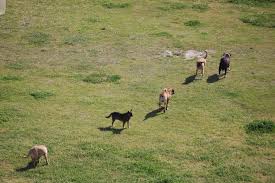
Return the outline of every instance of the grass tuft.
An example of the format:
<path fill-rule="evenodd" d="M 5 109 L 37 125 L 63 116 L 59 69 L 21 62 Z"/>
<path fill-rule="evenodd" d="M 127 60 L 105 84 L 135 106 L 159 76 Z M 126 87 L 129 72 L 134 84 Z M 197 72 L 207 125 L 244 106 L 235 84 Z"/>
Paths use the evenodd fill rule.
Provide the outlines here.
<path fill-rule="evenodd" d="M 169 3 L 167 5 L 167 3 L 163 6 L 158 7 L 158 9 L 165 11 L 175 10 L 179 10 L 183 9 L 188 8 L 188 5 L 184 3 L 180 2 L 173 2 Z"/>
<path fill-rule="evenodd" d="M 117 75 L 111 75 L 101 74 L 103 73 L 99 74 L 96 73 L 88 75 L 86 78 L 83 79 L 84 82 L 95 84 L 98 84 L 106 82 L 113 83 L 117 83 L 121 78 L 121 76 Z"/>
<path fill-rule="evenodd" d="M 191 20 L 184 23 L 184 25 L 188 26 L 192 26 L 193 27 L 201 25 L 201 22 L 198 20 Z"/>
<path fill-rule="evenodd" d="M 34 32 L 30 33 L 30 34 L 26 36 L 26 38 L 30 44 L 38 45 L 39 46 L 45 44 L 49 42 L 49 39 L 50 35 L 42 32 Z"/>
<path fill-rule="evenodd" d="M 193 4 L 192 7 L 192 9 L 202 12 L 208 10 L 209 6 L 208 8 L 208 4 Z"/>
<path fill-rule="evenodd" d="M 64 44 L 70 45 L 74 45 L 83 43 L 87 41 L 89 39 L 80 35 L 69 35 L 71 36 L 66 36 L 64 39 Z"/>
<path fill-rule="evenodd" d="M 38 100 L 39 99 L 45 99 L 49 97 L 55 95 L 53 93 L 45 91 L 34 91 L 36 92 L 31 92 L 30 95 L 34 97 L 34 98 Z"/>
<path fill-rule="evenodd" d="M 271 28 L 275 28 L 275 14 L 256 14 L 254 15 L 250 15 L 244 16 L 240 18 L 244 23 L 248 23 L 256 26 L 267 27 Z"/>
<path fill-rule="evenodd" d="M 170 33 L 166 32 L 159 32 L 157 33 L 152 33 L 151 35 L 158 37 L 165 37 L 169 38 L 173 37 Z"/>
<path fill-rule="evenodd" d="M 17 109 L 11 108 L 3 108 L 5 109 L 0 109 L 0 124 L 6 122 L 8 122 L 15 118 L 19 116 L 19 111 Z"/>
<path fill-rule="evenodd" d="M 109 2 L 105 2 L 101 5 L 104 7 L 109 9 L 120 8 L 126 8 L 130 6 L 130 4 L 128 3 L 117 3 Z"/>
<path fill-rule="evenodd" d="M 270 4 L 270 3 L 274 3 L 275 1 L 275 0 L 230 0 L 227 2 L 240 5 L 245 4 L 243 5 L 256 6 L 266 6 Z"/>
<path fill-rule="evenodd" d="M 17 76 L 9 75 L 5 75 L 7 76 L 0 76 L 0 80 L 9 81 L 17 81 L 22 80 L 22 78 Z"/>
<path fill-rule="evenodd" d="M 254 133 L 252 132 L 259 133 L 270 133 L 274 131 L 275 127 L 274 122 L 270 120 L 256 120 L 250 123 L 245 126 L 247 134 L 248 133 Z"/>

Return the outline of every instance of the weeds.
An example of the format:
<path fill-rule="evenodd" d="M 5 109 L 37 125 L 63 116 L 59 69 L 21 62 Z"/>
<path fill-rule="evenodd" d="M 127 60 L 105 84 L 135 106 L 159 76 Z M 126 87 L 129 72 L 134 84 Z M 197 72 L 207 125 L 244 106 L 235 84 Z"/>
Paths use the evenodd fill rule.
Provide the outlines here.
<path fill-rule="evenodd" d="M 9 75 L 5 75 L 7 76 L 0 76 L 0 80 L 9 81 L 17 81 L 22 80 L 22 78 L 17 76 Z"/>
<path fill-rule="evenodd" d="M 130 6 L 130 4 L 128 3 L 117 3 L 109 2 L 105 2 L 101 5 L 104 7 L 109 9 L 120 8 L 126 8 Z"/>
<path fill-rule="evenodd" d="M 98 74 L 94 73 L 96 74 L 91 74 L 87 76 L 87 77 L 83 79 L 84 82 L 96 84 L 107 82 L 112 83 L 117 83 L 121 78 L 121 76 L 117 75 L 110 75 L 102 74 Z"/>
<path fill-rule="evenodd" d="M 239 4 L 241 5 L 243 4 L 251 6 L 266 6 L 270 4 L 270 3 L 274 3 L 275 1 L 275 0 L 229 0 L 228 2 L 235 4 Z"/>
<path fill-rule="evenodd" d="M 45 44 L 49 42 L 49 39 L 50 35 L 42 32 L 34 32 L 30 33 L 30 34 L 26 36 L 26 38 L 30 44 L 38 45 L 39 46 Z"/>
<path fill-rule="evenodd" d="M 184 25 L 194 27 L 201 25 L 201 22 L 197 20 L 191 20 L 186 22 L 185 21 Z"/>
<path fill-rule="evenodd" d="M 270 133 L 274 131 L 275 127 L 274 122 L 270 120 L 256 120 L 250 123 L 245 126 L 247 134 L 248 133 Z"/>
<path fill-rule="evenodd" d="M 34 91 L 36 92 L 31 92 L 30 95 L 32 96 L 36 99 L 45 99 L 49 97 L 55 95 L 53 93 L 44 91 Z"/>
<path fill-rule="evenodd" d="M 193 4 L 192 7 L 192 9 L 202 12 L 208 10 L 209 6 L 208 8 L 208 4 Z"/>
<path fill-rule="evenodd" d="M 267 27 L 271 28 L 275 28 L 275 14 L 256 14 L 254 15 L 250 15 L 244 16 L 240 18 L 244 23 L 248 23 L 256 26 Z"/>

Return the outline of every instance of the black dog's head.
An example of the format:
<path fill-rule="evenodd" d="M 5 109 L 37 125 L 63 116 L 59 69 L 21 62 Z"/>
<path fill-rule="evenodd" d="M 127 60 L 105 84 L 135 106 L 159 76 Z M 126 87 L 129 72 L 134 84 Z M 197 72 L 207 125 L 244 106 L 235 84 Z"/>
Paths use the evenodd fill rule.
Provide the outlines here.
<path fill-rule="evenodd" d="M 225 53 L 224 52 L 223 57 L 227 57 L 230 58 L 231 56 L 231 54 L 229 53 Z"/>
<path fill-rule="evenodd" d="M 131 110 L 127 112 L 127 113 L 129 117 L 133 117 L 132 108 Z"/>

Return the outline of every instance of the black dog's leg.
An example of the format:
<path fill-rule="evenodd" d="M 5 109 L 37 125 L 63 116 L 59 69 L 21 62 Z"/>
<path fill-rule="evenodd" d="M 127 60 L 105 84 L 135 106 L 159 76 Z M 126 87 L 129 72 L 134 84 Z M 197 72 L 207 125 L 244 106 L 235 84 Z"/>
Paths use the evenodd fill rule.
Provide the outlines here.
<path fill-rule="evenodd" d="M 130 128 L 130 122 L 128 121 L 127 120 L 128 128 Z"/>
<path fill-rule="evenodd" d="M 124 130 L 125 123 L 127 122 L 123 122 L 123 128 Z"/>
<path fill-rule="evenodd" d="M 227 71 L 227 66 L 225 69 L 225 76 L 223 77 L 226 77 Z"/>
<path fill-rule="evenodd" d="M 113 125 L 115 121 L 115 119 L 112 119 L 112 128 L 113 126 Z"/>

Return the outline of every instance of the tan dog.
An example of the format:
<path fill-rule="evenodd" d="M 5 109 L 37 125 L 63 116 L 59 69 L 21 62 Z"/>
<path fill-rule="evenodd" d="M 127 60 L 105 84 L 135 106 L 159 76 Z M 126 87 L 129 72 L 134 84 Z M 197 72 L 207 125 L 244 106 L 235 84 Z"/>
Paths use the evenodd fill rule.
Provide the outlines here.
<path fill-rule="evenodd" d="M 44 156 L 46 160 L 46 164 L 48 165 L 48 151 L 46 146 L 44 145 L 36 145 L 32 147 L 29 151 L 26 157 L 31 157 L 33 166 L 36 167 L 39 162 L 40 157 L 43 156 Z"/>
<path fill-rule="evenodd" d="M 205 52 L 205 57 L 198 58 L 196 65 L 196 77 L 198 75 L 198 71 L 201 70 L 202 77 L 204 75 L 206 63 L 208 61 L 206 59 L 208 55 L 207 51 L 203 51 Z"/>
<path fill-rule="evenodd" d="M 159 108 L 161 108 L 163 103 L 164 107 L 164 114 L 167 109 L 168 111 L 168 107 L 169 101 L 171 98 L 174 93 L 175 95 L 175 93 L 174 89 L 170 88 L 164 88 L 160 94 L 159 97 Z"/>

